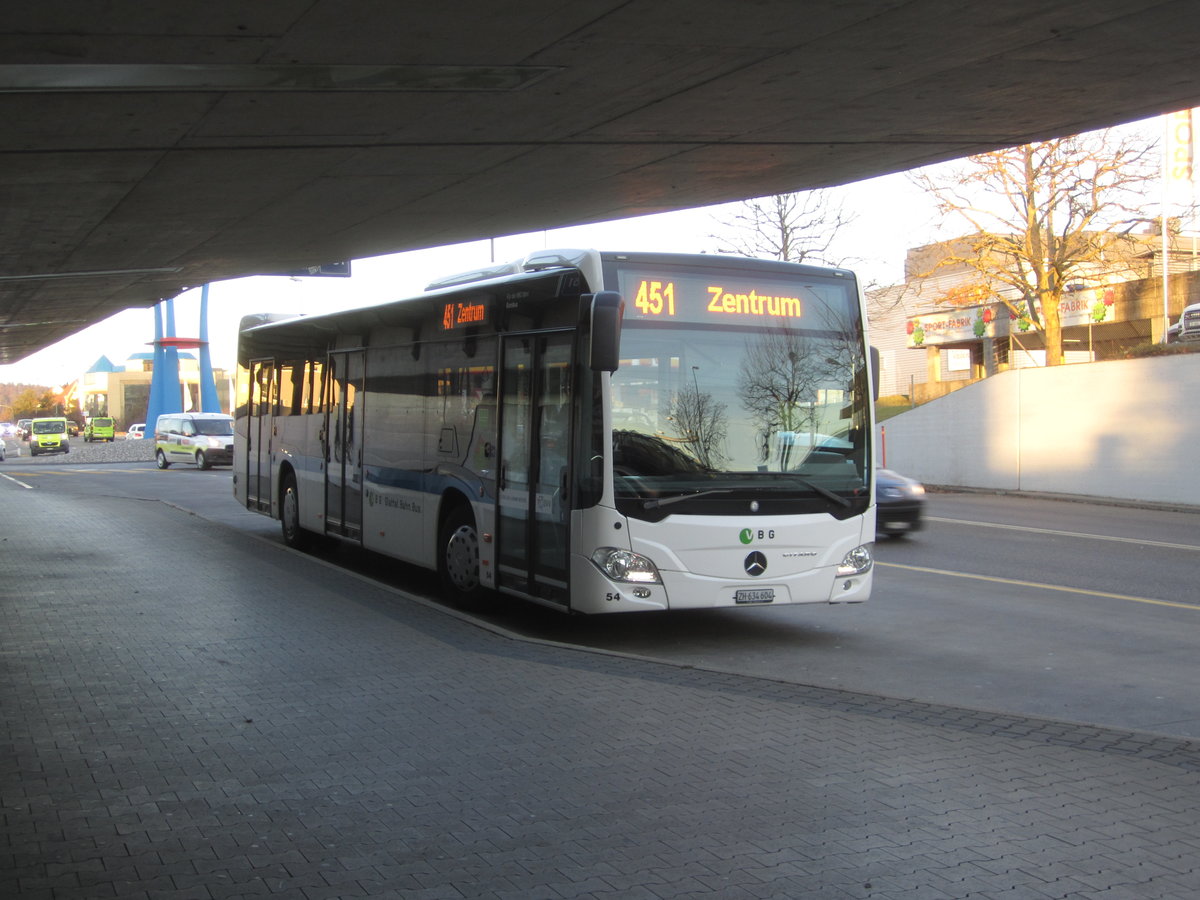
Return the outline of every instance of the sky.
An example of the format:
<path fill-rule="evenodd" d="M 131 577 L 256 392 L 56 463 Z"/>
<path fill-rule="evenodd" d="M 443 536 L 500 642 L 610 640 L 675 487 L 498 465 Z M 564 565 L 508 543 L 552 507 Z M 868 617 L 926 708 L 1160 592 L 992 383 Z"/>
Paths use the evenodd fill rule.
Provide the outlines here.
<path fill-rule="evenodd" d="M 209 342 L 213 367 L 232 371 L 235 364 L 237 327 L 242 315 L 254 313 L 312 314 L 375 304 L 417 295 L 436 278 L 522 257 L 531 251 L 552 247 L 673 252 L 716 252 L 735 203 L 485 240 L 352 261 L 351 278 L 291 278 L 283 276 L 258 276 L 213 283 L 209 286 Z M 857 272 L 868 287 L 901 283 L 906 250 L 949 237 L 932 198 L 913 183 L 908 173 L 898 173 L 830 189 L 854 220 L 840 230 L 829 255 Z M 119 368 L 130 355 L 153 351 L 154 310 L 148 308 L 123 311 L 15 364 L 0 366 L 0 383 L 21 383 L 57 387 L 78 379 L 103 356 Z M 175 336 L 197 338 L 201 289 L 196 287 L 175 298 Z M 1148 123 L 1134 123 L 1130 128 L 1145 128 Z"/>

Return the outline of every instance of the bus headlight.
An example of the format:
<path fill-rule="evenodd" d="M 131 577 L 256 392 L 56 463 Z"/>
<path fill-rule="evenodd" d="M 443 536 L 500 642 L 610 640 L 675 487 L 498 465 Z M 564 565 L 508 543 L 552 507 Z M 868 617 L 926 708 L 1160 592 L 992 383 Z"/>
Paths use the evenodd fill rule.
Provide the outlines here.
<path fill-rule="evenodd" d="M 871 545 L 865 544 L 859 546 L 848 552 L 837 568 L 837 575 L 841 577 L 846 576 L 861 575 L 870 569 L 873 563 Z"/>
<path fill-rule="evenodd" d="M 593 563 L 612 580 L 620 582 L 635 583 L 661 583 L 661 578 L 654 563 L 648 558 L 628 550 L 608 547 L 596 549 L 591 558 Z"/>

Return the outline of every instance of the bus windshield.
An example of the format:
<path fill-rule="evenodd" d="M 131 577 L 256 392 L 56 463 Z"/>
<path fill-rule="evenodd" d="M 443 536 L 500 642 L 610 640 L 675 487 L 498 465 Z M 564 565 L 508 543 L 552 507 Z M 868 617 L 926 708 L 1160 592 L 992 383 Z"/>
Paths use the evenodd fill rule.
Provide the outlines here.
<path fill-rule="evenodd" d="M 813 498 L 814 503 L 847 508 L 868 494 L 867 440 L 868 394 L 861 340 L 837 331 L 779 327 L 718 329 L 684 325 L 668 329 L 627 327 L 622 340 L 622 364 L 612 378 L 614 487 L 619 506 L 653 508 L 691 498 L 738 499 L 761 497 Z"/>

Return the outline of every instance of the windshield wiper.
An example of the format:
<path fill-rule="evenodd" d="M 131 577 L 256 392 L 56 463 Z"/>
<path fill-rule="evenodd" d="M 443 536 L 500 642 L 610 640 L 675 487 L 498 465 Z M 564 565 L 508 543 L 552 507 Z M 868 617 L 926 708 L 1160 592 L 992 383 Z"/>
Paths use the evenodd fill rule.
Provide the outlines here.
<path fill-rule="evenodd" d="M 824 487 L 819 484 L 798 476 L 791 476 L 791 478 L 826 498 L 844 507 L 848 507 L 852 506 L 852 502 L 842 495 L 836 493 Z"/>
<path fill-rule="evenodd" d="M 706 489 L 681 493 L 667 497 L 646 500 L 643 504 L 643 509 L 653 509 L 704 496 L 732 493 L 734 489 Z M 790 476 L 790 480 L 797 482 L 827 499 L 849 509 L 853 504 L 849 499 L 819 484 L 797 476 Z"/>
<path fill-rule="evenodd" d="M 732 493 L 732 489 L 708 489 L 683 493 L 664 498 L 651 499 L 644 502 L 643 508 L 648 509 L 652 509 L 676 503 L 685 500 L 716 494 Z"/>

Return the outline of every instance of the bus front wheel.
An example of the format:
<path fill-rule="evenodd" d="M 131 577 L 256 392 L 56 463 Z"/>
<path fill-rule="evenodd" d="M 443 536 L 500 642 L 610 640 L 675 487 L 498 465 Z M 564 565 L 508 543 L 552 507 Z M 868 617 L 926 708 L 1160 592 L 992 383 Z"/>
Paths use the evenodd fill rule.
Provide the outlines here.
<path fill-rule="evenodd" d="M 285 544 L 293 549 L 304 550 L 308 548 L 310 541 L 310 533 L 301 527 L 300 523 L 298 493 L 297 483 L 294 474 L 289 473 L 285 476 L 280 495 L 280 516 L 282 535 Z"/>
<path fill-rule="evenodd" d="M 456 605 L 467 608 L 476 607 L 481 604 L 488 592 L 480 580 L 479 534 L 470 508 L 461 504 L 454 507 L 447 515 L 440 530 L 438 567 L 443 596 Z"/>

